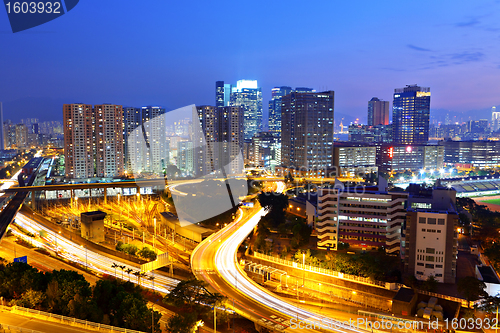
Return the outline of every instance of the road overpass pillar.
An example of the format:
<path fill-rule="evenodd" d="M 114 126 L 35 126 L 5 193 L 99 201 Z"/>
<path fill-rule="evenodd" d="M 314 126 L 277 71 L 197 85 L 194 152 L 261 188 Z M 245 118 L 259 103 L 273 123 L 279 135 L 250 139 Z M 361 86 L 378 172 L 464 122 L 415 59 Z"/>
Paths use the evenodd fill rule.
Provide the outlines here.
<path fill-rule="evenodd" d="M 107 204 L 107 189 L 108 188 L 104 187 L 104 204 Z"/>

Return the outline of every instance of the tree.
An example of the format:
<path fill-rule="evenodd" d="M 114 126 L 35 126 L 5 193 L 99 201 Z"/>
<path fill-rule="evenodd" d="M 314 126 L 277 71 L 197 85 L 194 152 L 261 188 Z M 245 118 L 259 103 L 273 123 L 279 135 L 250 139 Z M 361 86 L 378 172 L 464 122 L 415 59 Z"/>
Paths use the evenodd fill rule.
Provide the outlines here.
<path fill-rule="evenodd" d="M 116 268 L 120 266 L 119 265 L 115 263 L 113 263 L 111 267 L 115 269 L 115 279 L 116 277 Z"/>
<path fill-rule="evenodd" d="M 48 282 L 48 275 L 41 273 L 35 268 L 27 264 L 19 262 L 13 262 L 6 265 L 0 272 L 0 296 L 7 298 L 12 298 L 16 299 L 21 297 L 27 290 L 31 289 L 35 291 L 44 291 Z"/>
<path fill-rule="evenodd" d="M 155 252 L 154 251 L 149 249 L 149 247 L 145 246 L 137 253 L 137 254 L 141 257 L 147 260 L 152 260 L 150 261 L 156 260 L 157 256 Z"/>
<path fill-rule="evenodd" d="M 485 312 L 490 313 L 495 313 L 495 315 L 497 311 L 500 306 L 500 297 L 498 296 L 489 296 L 484 298 L 484 299 L 479 307 L 479 309 Z"/>
<path fill-rule="evenodd" d="M 463 278 L 458 281 L 457 288 L 458 292 L 462 294 L 469 302 L 474 301 L 488 294 L 484 290 L 486 287 L 485 283 L 471 276 L 466 276 L 468 277 Z"/>
<path fill-rule="evenodd" d="M 133 271 L 133 269 L 129 268 L 128 267 L 125 271 L 127 272 L 129 279 L 130 282 L 130 273 L 134 272 Z"/>
<path fill-rule="evenodd" d="M 123 279 L 123 274 L 126 267 L 125 265 L 120 265 L 118 266 L 122 271 L 122 281 Z"/>
<path fill-rule="evenodd" d="M 288 206 L 288 196 L 284 194 L 280 193 L 270 192 L 261 192 L 258 196 L 259 203 L 268 213 L 265 217 L 265 221 L 269 221 L 269 223 L 275 227 L 285 222 L 285 216 L 284 211 Z"/>
<path fill-rule="evenodd" d="M 22 295 L 21 299 L 18 300 L 14 302 L 17 305 L 22 307 L 26 307 L 36 309 L 40 309 L 41 307 L 42 302 L 44 301 L 46 297 L 44 292 L 40 291 L 35 291 L 31 289 L 29 289 Z"/>
<path fill-rule="evenodd" d="M 177 314 L 169 319 L 166 325 L 167 331 L 171 333 L 192 333 L 196 331 L 197 325 L 197 318 L 196 313 L 184 313 L 182 314 Z"/>
<path fill-rule="evenodd" d="M 430 292 L 434 292 L 437 290 L 438 282 L 433 275 L 430 275 L 427 279 L 422 285 L 422 288 L 426 291 Z"/>
<path fill-rule="evenodd" d="M 193 279 L 189 280 L 180 281 L 175 288 L 163 299 L 164 303 L 173 305 L 177 307 L 186 307 L 190 309 L 190 311 L 195 311 L 200 314 L 210 310 L 209 306 L 213 307 L 217 303 L 223 301 L 223 296 L 217 293 L 212 293 L 206 289 L 206 283 L 202 281 Z"/>

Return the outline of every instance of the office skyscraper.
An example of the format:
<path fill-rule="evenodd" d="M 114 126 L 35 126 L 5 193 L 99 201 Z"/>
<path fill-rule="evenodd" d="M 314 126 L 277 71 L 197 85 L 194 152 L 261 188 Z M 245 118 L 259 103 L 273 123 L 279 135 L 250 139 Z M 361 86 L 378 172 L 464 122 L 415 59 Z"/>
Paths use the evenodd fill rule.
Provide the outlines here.
<path fill-rule="evenodd" d="M 230 104 L 230 98 L 231 90 L 232 86 L 229 84 L 225 84 L 224 81 L 216 81 L 216 106 L 219 107 L 229 106 Z"/>
<path fill-rule="evenodd" d="M 373 97 L 368 103 L 368 122 L 367 122 L 369 126 L 384 125 L 389 125 L 389 101 L 383 101 L 375 97 Z"/>
<path fill-rule="evenodd" d="M 236 107 L 243 106 L 244 118 L 244 140 L 250 141 L 254 135 L 262 130 L 262 93 L 261 88 L 258 87 L 256 80 L 238 80 L 236 87 L 231 88 L 230 105 Z"/>
<path fill-rule="evenodd" d="M 124 174 L 124 153 L 123 130 L 124 123 L 123 118 L 123 110 L 121 105 L 105 104 L 94 106 L 95 128 L 94 126 L 95 148 L 95 158 L 96 176 L 100 177 L 110 178 Z"/>
<path fill-rule="evenodd" d="M 287 86 L 283 86 L 281 87 L 276 87 L 272 89 L 272 98 L 269 102 L 269 121 L 268 123 L 270 133 L 276 133 L 281 134 L 281 109 L 282 97 L 288 94 L 292 91 L 292 88 Z"/>
<path fill-rule="evenodd" d="M 304 93 L 294 92 L 282 97 L 282 135 L 281 152 L 282 163 L 285 167 L 304 168 L 309 170 L 327 168 L 332 166 L 332 158 L 334 135 L 334 91 L 324 91 L 326 92 Z"/>
<path fill-rule="evenodd" d="M 94 145 L 93 114 L 92 105 L 82 104 L 64 104 L 63 109 L 64 133 L 65 172 L 66 177 L 74 179 L 89 178 L 94 177 Z"/>
<path fill-rule="evenodd" d="M 418 144 L 427 143 L 429 136 L 430 108 L 430 88 L 426 88 L 415 85 L 408 85 L 404 88 L 395 89 L 393 103 L 393 137 L 395 143 L 410 144 Z"/>
<path fill-rule="evenodd" d="M 500 111 L 497 111 L 495 106 L 493 106 L 492 109 L 492 113 L 491 130 L 494 131 L 498 131 L 500 128 Z"/>

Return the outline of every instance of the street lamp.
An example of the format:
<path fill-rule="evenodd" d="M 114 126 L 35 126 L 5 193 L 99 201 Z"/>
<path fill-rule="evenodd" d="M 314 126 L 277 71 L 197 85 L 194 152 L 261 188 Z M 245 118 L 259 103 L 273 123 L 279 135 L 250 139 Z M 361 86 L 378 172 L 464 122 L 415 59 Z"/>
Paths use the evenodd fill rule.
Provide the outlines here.
<path fill-rule="evenodd" d="M 88 267 L 87 256 L 87 247 L 83 245 L 80 246 L 85 248 L 85 263 L 86 271 Z M 116 277 L 116 272 L 115 275 Z"/>
<path fill-rule="evenodd" d="M 153 250 L 155 250 L 155 246 L 156 234 L 156 218 L 155 216 L 153 220 L 154 222 L 154 230 L 153 245 Z"/>
<path fill-rule="evenodd" d="M 303 287 L 305 287 L 305 253 L 302 253 L 303 257 Z"/>

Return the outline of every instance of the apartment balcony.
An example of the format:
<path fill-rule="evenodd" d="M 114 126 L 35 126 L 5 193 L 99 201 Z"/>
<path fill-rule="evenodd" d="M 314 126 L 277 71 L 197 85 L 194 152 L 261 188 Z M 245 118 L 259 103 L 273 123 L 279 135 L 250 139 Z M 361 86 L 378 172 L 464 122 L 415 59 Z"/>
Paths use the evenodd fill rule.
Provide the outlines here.
<path fill-rule="evenodd" d="M 317 218 L 319 222 L 323 222 L 329 220 L 333 220 L 333 219 L 338 217 L 339 216 L 335 213 L 326 213 L 328 214 L 321 215 L 317 217 Z"/>
<path fill-rule="evenodd" d="M 332 225 L 325 225 L 320 227 L 316 226 L 316 228 L 315 228 L 317 233 L 321 233 L 325 231 L 330 231 L 337 230 L 336 226 Z"/>
<path fill-rule="evenodd" d="M 317 213 L 320 214 L 322 214 L 326 212 L 337 212 L 339 208 L 334 205 L 328 205 L 321 207 L 318 205 Z"/>

